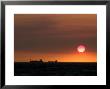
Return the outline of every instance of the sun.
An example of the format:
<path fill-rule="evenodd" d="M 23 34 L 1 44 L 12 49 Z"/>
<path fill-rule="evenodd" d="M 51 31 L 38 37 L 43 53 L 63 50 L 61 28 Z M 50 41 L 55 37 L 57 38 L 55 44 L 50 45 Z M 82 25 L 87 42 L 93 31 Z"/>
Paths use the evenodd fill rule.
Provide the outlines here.
<path fill-rule="evenodd" d="M 77 51 L 80 53 L 81 53 L 85 52 L 85 48 L 86 49 L 84 45 L 80 45 L 77 47 Z"/>

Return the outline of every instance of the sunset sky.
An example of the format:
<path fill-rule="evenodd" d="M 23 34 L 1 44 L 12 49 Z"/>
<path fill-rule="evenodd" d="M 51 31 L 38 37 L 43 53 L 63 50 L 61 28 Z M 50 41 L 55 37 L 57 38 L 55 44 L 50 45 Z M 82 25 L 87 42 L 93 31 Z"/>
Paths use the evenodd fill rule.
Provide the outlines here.
<path fill-rule="evenodd" d="M 97 58 L 97 15 L 95 14 L 15 14 L 14 17 L 14 48 L 15 62 L 18 61 L 22 62 L 26 61 L 35 60 L 43 59 L 43 61 L 53 61 L 57 60 L 60 62 L 96 62 Z M 85 51 L 83 52 L 78 52 L 77 48 L 79 45 L 83 45 L 85 47 Z"/>

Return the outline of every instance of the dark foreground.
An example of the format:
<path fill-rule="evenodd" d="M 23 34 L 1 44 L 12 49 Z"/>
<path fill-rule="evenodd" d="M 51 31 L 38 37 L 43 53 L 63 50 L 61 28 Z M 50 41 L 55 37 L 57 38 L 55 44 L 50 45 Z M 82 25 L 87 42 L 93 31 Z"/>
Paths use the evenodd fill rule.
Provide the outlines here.
<path fill-rule="evenodd" d="M 16 62 L 14 65 L 14 75 L 17 76 L 96 76 L 97 74 L 97 63 L 64 63 L 64 62 L 50 63 L 46 62 L 42 63 L 28 63 L 24 62 L 20 63 L 21 62 Z"/>

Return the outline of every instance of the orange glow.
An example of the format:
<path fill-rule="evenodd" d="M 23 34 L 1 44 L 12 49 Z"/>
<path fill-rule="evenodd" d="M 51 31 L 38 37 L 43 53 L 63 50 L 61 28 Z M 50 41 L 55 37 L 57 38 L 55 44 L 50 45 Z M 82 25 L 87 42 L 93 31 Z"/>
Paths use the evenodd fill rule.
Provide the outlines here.
<path fill-rule="evenodd" d="M 73 59 L 74 57 L 74 62 L 96 62 L 97 60 L 97 55 L 94 53 L 88 53 L 84 52 L 82 53 L 78 53 L 74 54 Z"/>
<path fill-rule="evenodd" d="M 58 60 L 58 62 L 96 62 L 97 60 L 97 58 L 96 53 L 92 53 L 91 51 L 91 53 L 87 52 L 79 53 L 80 52 L 75 53 L 65 54 L 49 54 L 51 53 L 45 54 L 40 54 L 29 52 L 15 52 L 15 61 L 20 61 L 21 62 L 33 60 L 35 61 L 36 59 L 36 61 L 40 59 L 44 59 L 42 60 L 46 62 L 49 61 L 53 61 Z"/>

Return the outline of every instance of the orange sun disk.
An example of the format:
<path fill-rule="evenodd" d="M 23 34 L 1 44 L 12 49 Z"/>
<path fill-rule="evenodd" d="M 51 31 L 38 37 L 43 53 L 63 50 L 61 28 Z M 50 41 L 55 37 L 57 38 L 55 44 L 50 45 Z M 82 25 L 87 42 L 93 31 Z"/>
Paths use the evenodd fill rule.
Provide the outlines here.
<path fill-rule="evenodd" d="M 77 47 L 77 51 L 81 53 L 85 52 L 85 46 L 84 45 L 80 45 Z"/>

